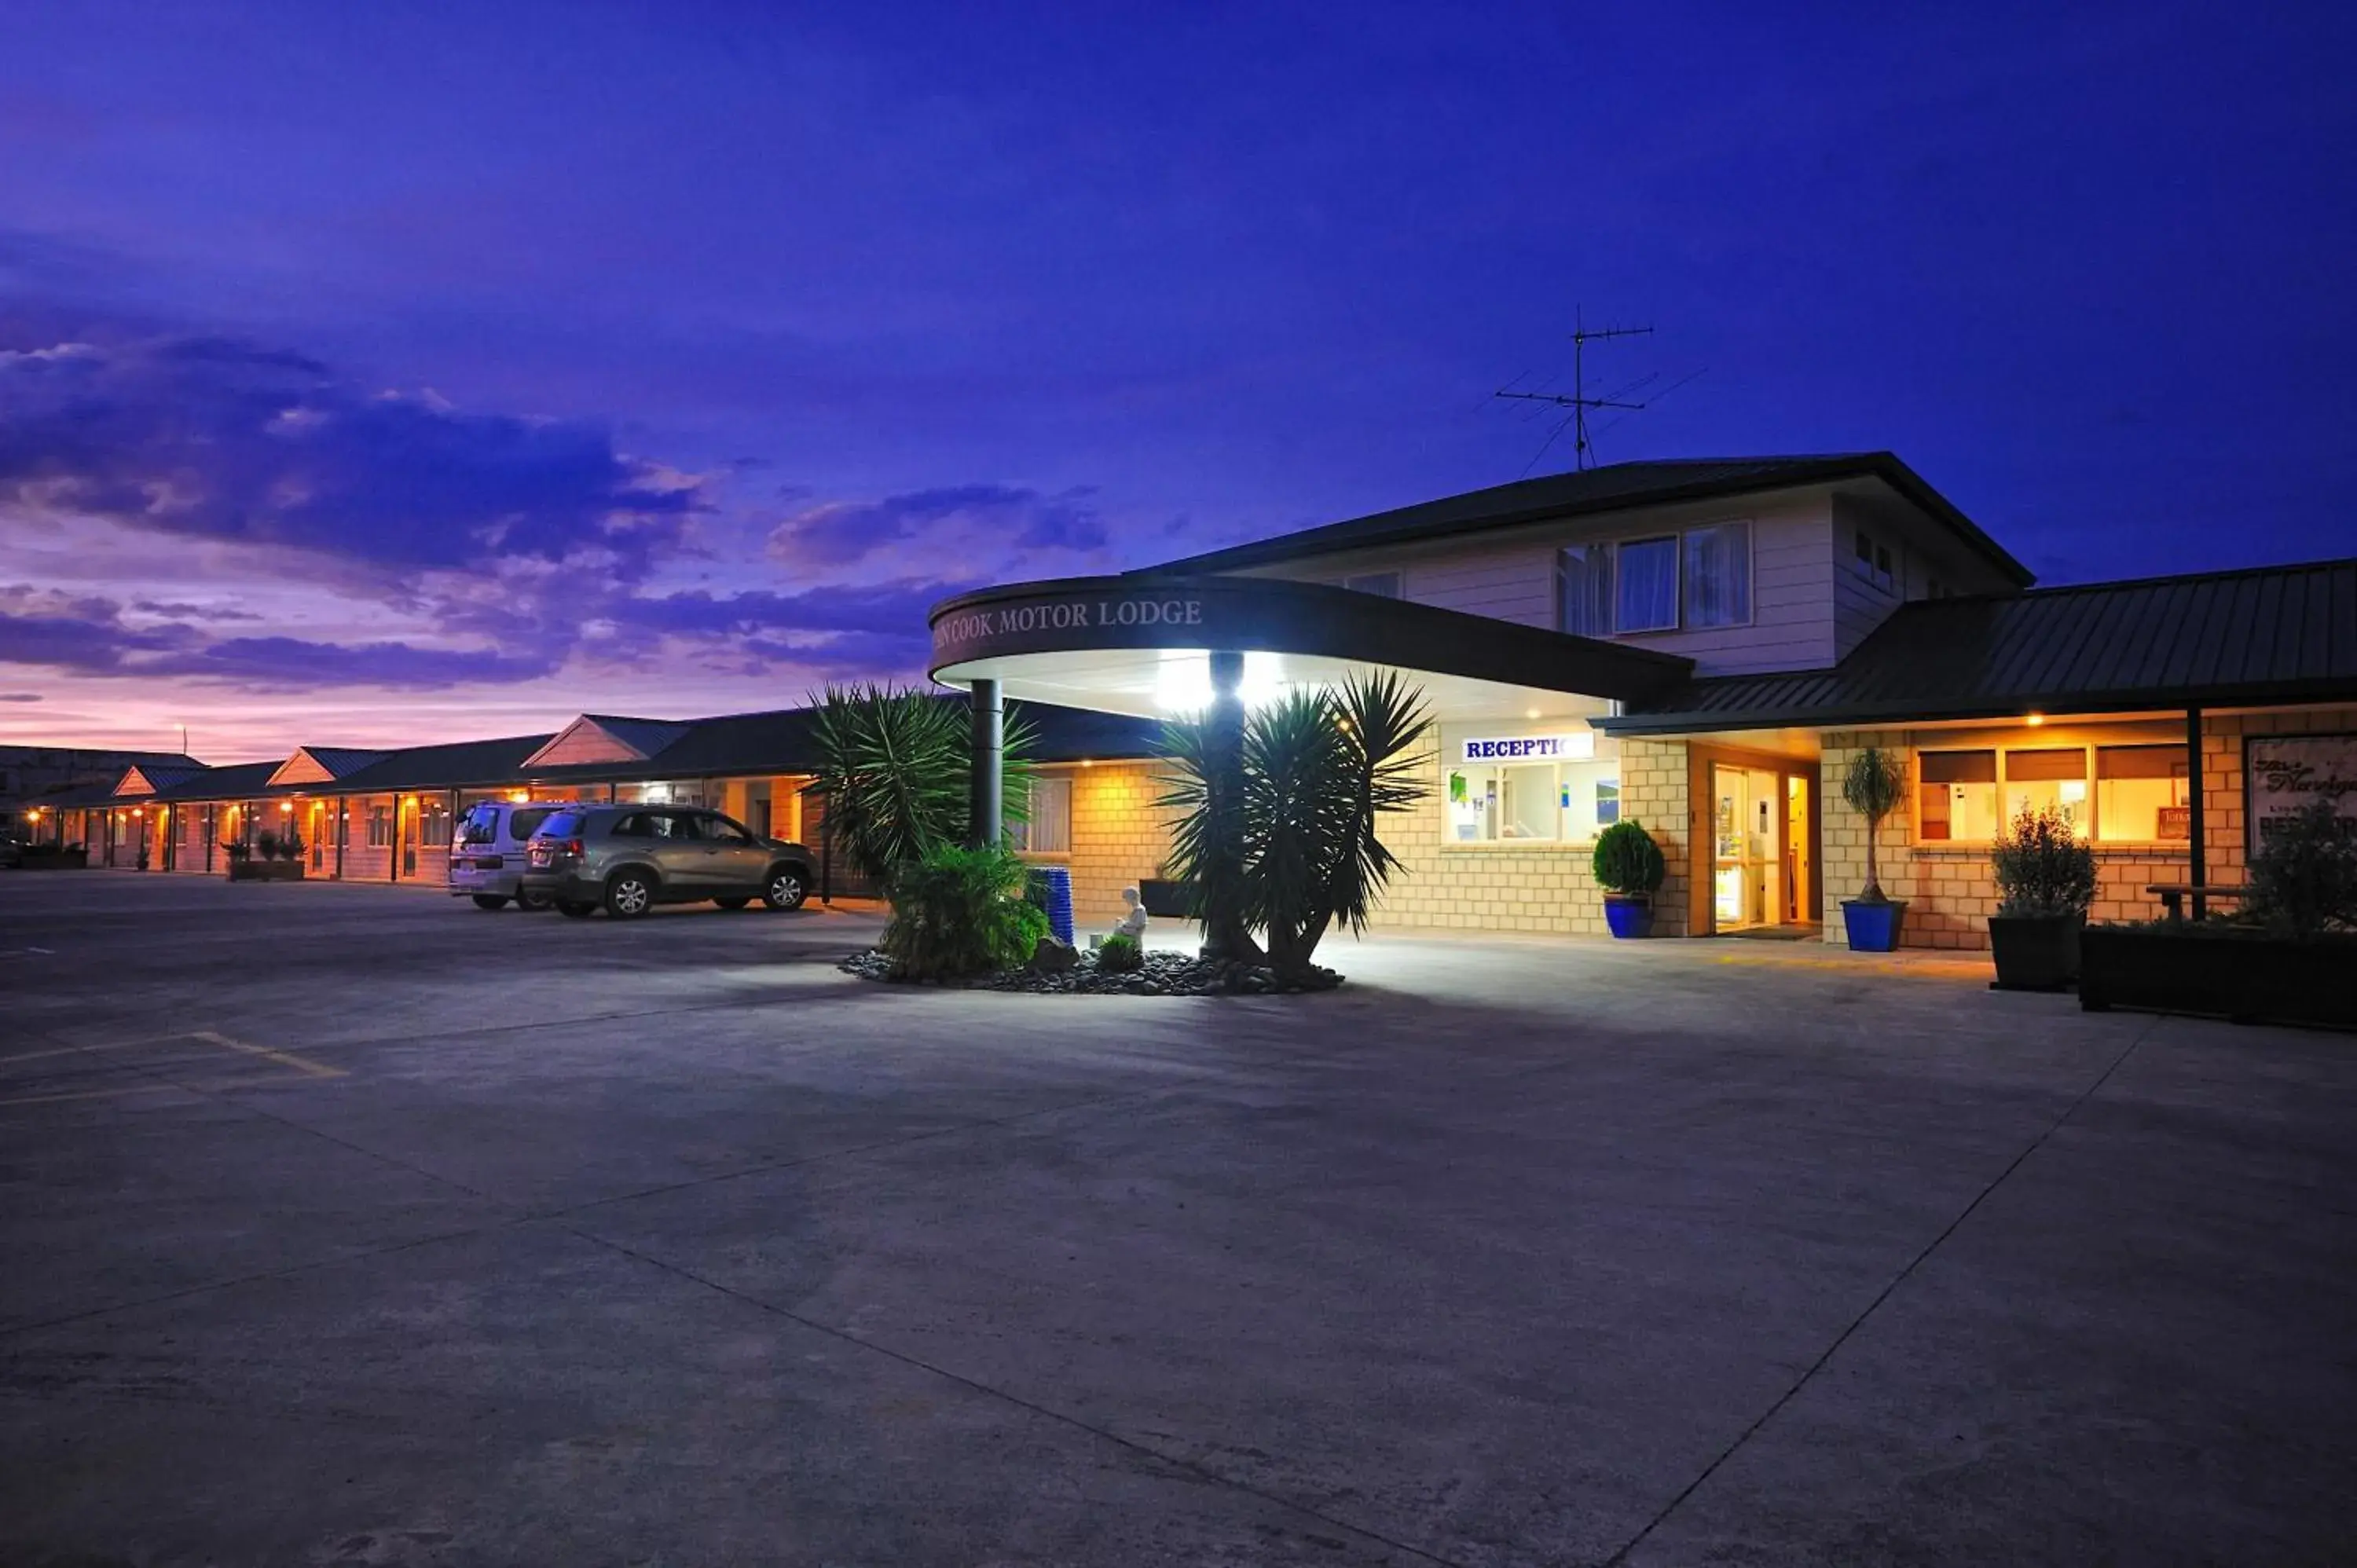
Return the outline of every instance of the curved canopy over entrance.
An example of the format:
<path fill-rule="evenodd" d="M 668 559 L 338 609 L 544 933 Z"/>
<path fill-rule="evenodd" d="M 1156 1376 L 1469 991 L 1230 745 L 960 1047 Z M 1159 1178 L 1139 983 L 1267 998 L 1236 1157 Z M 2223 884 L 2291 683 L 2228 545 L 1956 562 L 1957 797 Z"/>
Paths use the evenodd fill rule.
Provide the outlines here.
<path fill-rule="evenodd" d="M 991 683 L 1005 696 L 1146 716 L 1200 709 L 1212 697 L 1211 655 L 1241 653 L 1245 703 L 1292 686 L 1328 685 L 1347 671 L 1393 670 L 1425 690 L 1437 713 L 1469 718 L 1601 713 L 1610 702 L 1641 702 L 1675 686 L 1692 672 L 1690 660 L 1460 612 L 1326 585 L 1268 578 L 1121 576 L 1052 580 L 991 588 L 944 600 L 931 612 L 933 679 L 962 689 Z"/>

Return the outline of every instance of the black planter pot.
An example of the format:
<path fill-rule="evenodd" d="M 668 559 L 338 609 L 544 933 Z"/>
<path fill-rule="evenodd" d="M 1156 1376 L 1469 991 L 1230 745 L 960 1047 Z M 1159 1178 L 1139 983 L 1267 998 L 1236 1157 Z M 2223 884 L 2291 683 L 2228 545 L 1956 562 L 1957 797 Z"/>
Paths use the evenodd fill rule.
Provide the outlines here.
<path fill-rule="evenodd" d="M 1996 971 L 1996 989 L 2042 992 L 2060 992 L 2079 977 L 2083 918 L 2074 915 L 1990 916 L 1988 920 L 1992 954 Z"/>
<path fill-rule="evenodd" d="M 1190 918 L 1195 885 L 1189 882 L 1166 879 L 1142 879 L 1138 885 L 1141 905 L 1148 916 L 1158 918 L 1182 919 Z"/>
<path fill-rule="evenodd" d="M 2155 927 L 2095 927 L 2083 932 L 2079 993 L 2083 1009 L 2098 1012 L 2114 1007 L 2222 1015 L 2239 1022 L 2290 1023 L 2357 1032 L 2357 987 L 2349 978 L 2357 972 L 2357 940 L 2344 937 L 2301 942 L 2258 934 L 2201 934 Z"/>

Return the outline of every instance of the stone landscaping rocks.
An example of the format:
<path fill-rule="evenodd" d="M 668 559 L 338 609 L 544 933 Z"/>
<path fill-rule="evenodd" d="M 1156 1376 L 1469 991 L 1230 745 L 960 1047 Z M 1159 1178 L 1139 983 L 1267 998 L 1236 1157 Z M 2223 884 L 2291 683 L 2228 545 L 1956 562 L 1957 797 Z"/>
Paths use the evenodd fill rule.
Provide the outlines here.
<path fill-rule="evenodd" d="M 1344 978 L 1332 969 L 1316 968 L 1307 979 L 1281 977 L 1267 966 L 1211 960 L 1167 950 L 1146 951 L 1138 969 L 1125 972 L 1103 971 L 1094 951 L 1079 952 L 1066 947 L 1073 961 L 1067 969 L 1041 969 L 1039 953 L 1035 951 L 1032 968 L 1002 971 L 940 984 L 964 989 L 1051 993 L 1162 995 L 1253 994 L 1331 990 Z M 838 968 L 869 981 L 894 982 L 888 959 L 870 949 L 844 959 Z"/>
<path fill-rule="evenodd" d="M 1033 973 L 1056 974 L 1071 972 L 1078 963 L 1078 955 L 1073 948 L 1051 936 L 1041 938 L 1036 945 L 1028 967 Z"/>

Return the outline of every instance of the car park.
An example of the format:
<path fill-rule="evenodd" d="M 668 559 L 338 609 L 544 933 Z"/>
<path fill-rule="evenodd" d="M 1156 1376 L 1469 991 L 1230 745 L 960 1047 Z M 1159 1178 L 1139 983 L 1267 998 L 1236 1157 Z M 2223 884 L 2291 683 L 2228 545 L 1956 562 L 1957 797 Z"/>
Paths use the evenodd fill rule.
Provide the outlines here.
<path fill-rule="evenodd" d="M 813 881 L 813 860 L 803 845 L 759 836 L 733 819 L 708 809 L 683 806 L 587 804 L 560 807 L 542 822 L 528 844 L 522 886 L 525 895 L 545 897 L 564 915 L 580 918 L 602 908 L 614 918 L 636 918 L 658 904 L 710 901 L 726 909 L 738 909 L 758 898 L 771 910 L 793 910 L 805 900 Z"/>
<path fill-rule="evenodd" d="M 471 897 L 479 908 L 495 911 L 512 902 L 523 909 L 547 908 L 547 895 L 527 892 L 522 886 L 528 842 L 534 832 L 563 802 L 491 800 L 476 802 L 458 819 L 449 860 L 447 884 L 451 896 Z"/>

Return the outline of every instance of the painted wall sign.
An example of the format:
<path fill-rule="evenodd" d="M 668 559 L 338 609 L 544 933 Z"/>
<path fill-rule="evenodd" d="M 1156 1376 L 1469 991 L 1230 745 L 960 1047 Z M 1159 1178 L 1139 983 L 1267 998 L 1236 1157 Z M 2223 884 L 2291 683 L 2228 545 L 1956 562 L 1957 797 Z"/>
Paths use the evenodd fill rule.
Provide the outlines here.
<path fill-rule="evenodd" d="M 991 637 L 1046 631 L 1199 627 L 1203 624 L 1203 604 L 1200 596 L 1136 596 L 1056 599 L 988 607 L 943 618 L 933 628 L 936 649 L 947 650 Z"/>
<path fill-rule="evenodd" d="M 1596 750 L 1594 732 L 1585 731 L 1575 733 L 1468 739 L 1463 742 L 1463 759 L 1468 762 L 1517 762 L 1527 763 L 1592 758 Z"/>
<path fill-rule="evenodd" d="M 2249 848 L 2255 854 L 2271 830 L 2271 825 L 2320 798 L 2332 800 L 2345 832 L 2357 833 L 2357 734 L 2247 736 L 2244 741 L 2244 773 Z"/>

